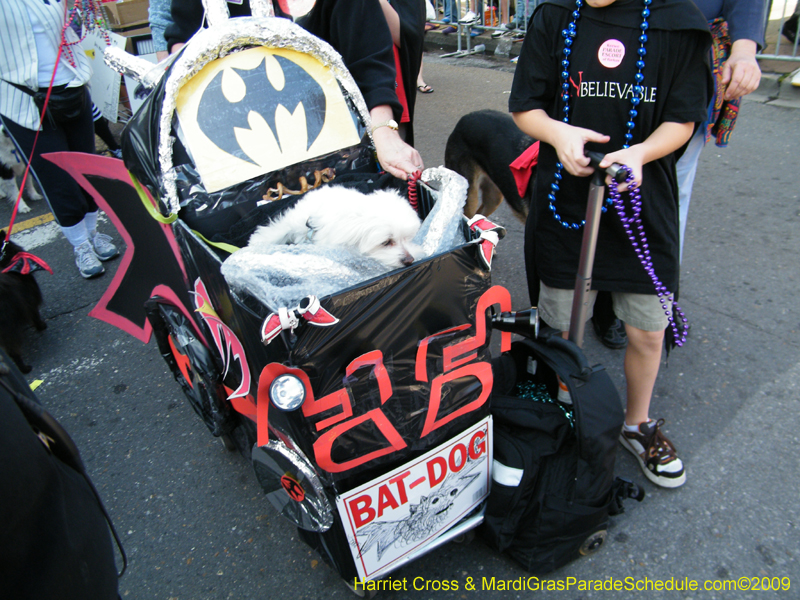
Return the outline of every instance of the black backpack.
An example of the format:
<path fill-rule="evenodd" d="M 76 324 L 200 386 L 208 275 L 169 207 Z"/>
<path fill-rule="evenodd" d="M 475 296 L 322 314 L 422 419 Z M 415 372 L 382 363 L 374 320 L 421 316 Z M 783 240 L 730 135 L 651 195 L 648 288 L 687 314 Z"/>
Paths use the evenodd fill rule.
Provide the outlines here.
<path fill-rule="evenodd" d="M 514 343 L 509 353 L 502 355 L 495 365 L 495 391 L 492 398 L 492 412 L 494 424 L 494 456 L 492 488 L 480 534 L 492 548 L 506 553 L 533 574 L 546 574 L 581 556 L 597 551 L 604 544 L 609 515 L 622 512 L 622 498 L 626 496 L 641 500 L 644 494 L 630 482 L 614 477 L 616 445 L 624 420 L 619 394 L 602 366 L 590 367 L 578 345 L 554 335 L 542 340 L 525 339 Z M 556 373 L 567 386 L 573 402 L 572 406 L 558 402 L 558 384 Z"/>

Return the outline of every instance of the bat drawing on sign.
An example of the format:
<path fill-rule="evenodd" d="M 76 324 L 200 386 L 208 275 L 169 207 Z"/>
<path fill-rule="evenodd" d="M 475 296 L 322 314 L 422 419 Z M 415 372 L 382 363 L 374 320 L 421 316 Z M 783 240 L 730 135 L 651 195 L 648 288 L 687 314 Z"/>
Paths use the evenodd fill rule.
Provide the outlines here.
<path fill-rule="evenodd" d="M 280 142 L 276 127 L 276 110 L 281 105 L 293 114 L 301 103 L 306 111 L 307 150 L 318 137 L 324 123 L 326 108 L 326 99 L 322 87 L 310 74 L 297 64 L 281 56 L 274 56 L 284 73 L 285 86 L 280 90 L 276 89 L 267 76 L 264 60 L 251 70 L 231 68 L 245 83 L 247 87 L 245 94 L 239 102 L 231 102 L 222 91 L 223 71 L 218 72 L 209 83 L 203 93 L 198 106 L 197 121 L 200 130 L 220 149 L 238 158 L 255 164 L 245 153 L 236 138 L 235 128 L 250 129 L 248 118 L 251 111 L 261 115 L 269 126 L 279 146 Z M 222 114 L 226 125 L 220 128 L 216 124 Z"/>
<path fill-rule="evenodd" d="M 410 506 L 408 518 L 398 521 L 373 521 L 358 531 L 359 540 L 356 544 L 362 557 L 374 547 L 377 551 L 377 557 L 380 561 L 385 552 L 392 547 L 403 547 L 423 541 L 432 535 L 447 519 L 457 497 L 477 478 L 481 476 L 481 472 L 475 472 L 475 468 L 484 461 L 485 457 L 475 460 L 468 460 L 461 472 L 448 474 L 441 485 L 433 490 L 427 495 L 421 497 L 418 503 Z"/>

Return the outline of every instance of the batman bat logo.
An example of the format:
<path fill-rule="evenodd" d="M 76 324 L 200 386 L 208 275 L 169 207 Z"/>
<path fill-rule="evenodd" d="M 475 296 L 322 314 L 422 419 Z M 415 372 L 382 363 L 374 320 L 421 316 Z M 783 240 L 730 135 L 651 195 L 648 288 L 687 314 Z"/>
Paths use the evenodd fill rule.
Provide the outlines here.
<path fill-rule="evenodd" d="M 243 98 L 237 102 L 230 102 L 222 91 L 223 70 L 217 73 L 206 87 L 198 105 L 197 122 L 199 129 L 221 150 L 256 165 L 246 154 L 236 139 L 235 128 L 249 129 L 248 116 L 252 110 L 262 116 L 271 129 L 280 149 L 280 142 L 276 128 L 276 110 L 281 105 L 292 114 L 302 102 L 305 111 L 307 138 L 307 151 L 318 137 L 323 126 L 327 107 L 326 98 L 322 87 L 310 74 L 297 64 L 281 56 L 275 55 L 284 75 L 285 84 L 282 90 L 276 89 L 267 76 L 264 59 L 254 68 L 249 70 L 232 68 L 244 81 L 247 89 Z"/>

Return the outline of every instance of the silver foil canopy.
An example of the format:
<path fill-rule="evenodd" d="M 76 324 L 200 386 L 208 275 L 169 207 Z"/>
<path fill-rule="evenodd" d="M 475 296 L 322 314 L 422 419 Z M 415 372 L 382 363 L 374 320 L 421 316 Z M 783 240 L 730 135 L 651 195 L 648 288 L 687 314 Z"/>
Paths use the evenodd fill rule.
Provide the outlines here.
<path fill-rule="evenodd" d="M 421 246 L 428 257 L 448 251 L 466 242 L 462 228 L 463 212 L 467 196 L 468 183 L 465 178 L 451 170 L 444 167 L 428 168 L 423 173 L 422 180 L 439 191 L 437 201 L 424 221 L 415 237 L 415 243 Z"/>

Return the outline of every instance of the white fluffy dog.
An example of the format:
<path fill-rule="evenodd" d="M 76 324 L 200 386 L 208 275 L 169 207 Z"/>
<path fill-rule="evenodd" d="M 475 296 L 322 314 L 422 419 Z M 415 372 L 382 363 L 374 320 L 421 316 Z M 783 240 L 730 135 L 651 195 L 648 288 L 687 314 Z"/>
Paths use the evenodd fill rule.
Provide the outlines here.
<path fill-rule="evenodd" d="M 416 212 L 398 192 L 385 190 L 366 194 L 341 186 L 330 185 L 309 192 L 291 208 L 266 225 L 258 227 L 249 240 L 249 248 L 257 248 L 271 245 L 312 243 L 320 246 L 347 247 L 363 255 L 376 259 L 388 268 L 393 269 L 409 265 L 423 254 L 421 248 L 411 242 L 421 223 Z"/>
<path fill-rule="evenodd" d="M 19 160 L 13 142 L 0 124 L 0 197 L 5 197 L 10 203 L 14 204 L 19 194 L 16 178 L 22 176 L 26 165 Z M 37 191 L 33 182 L 33 175 L 29 173 L 26 184 L 25 192 L 30 200 L 41 200 L 42 196 Z M 23 199 L 20 199 L 19 212 L 24 213 L 29 212 L 29 208 Z"/>

